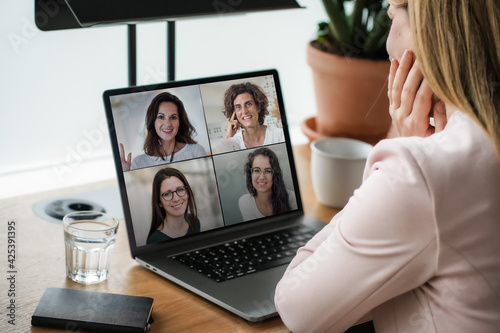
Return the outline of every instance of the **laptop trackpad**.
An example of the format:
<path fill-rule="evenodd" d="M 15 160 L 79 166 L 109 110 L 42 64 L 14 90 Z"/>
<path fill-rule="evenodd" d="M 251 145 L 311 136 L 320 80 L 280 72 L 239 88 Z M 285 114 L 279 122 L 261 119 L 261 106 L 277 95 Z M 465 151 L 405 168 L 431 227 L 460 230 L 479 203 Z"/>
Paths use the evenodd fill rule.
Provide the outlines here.
<path fill-rule="evenodd" d="M 248 320 L 253 322 L 276 316 L 277 314 L 274 304 L 275 287 L 285 272 L 287 265 L 277 267 L 231 280 L 220 283 L 213 289 L 213 295 L 217 300 L 213 301 L 223 307 L 233 312 L 240 312 L 239 315 Z"/>

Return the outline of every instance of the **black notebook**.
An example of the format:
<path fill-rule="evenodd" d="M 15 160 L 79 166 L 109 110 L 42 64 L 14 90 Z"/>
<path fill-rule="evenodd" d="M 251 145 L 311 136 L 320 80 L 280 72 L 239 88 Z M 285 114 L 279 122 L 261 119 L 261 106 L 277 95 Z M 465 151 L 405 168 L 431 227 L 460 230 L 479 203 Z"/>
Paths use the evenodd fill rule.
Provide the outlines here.
<path fill-rule="evenodd" d="M 63 329 L 71 331 L 104 332 L 146 332 L 149 326 L 153 304 L 153 298 L 95 292 L 56 288 L 47 288 L 32 316 L 31 325 Z"/>

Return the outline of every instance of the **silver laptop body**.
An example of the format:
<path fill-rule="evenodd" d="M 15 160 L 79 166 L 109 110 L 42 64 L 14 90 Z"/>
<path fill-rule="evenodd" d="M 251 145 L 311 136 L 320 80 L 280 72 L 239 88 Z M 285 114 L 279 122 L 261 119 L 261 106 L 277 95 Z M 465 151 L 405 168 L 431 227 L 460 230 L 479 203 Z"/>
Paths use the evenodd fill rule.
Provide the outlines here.
<path fill-rule="evenodd" d="M 306 226 L 316 232 L 323 227 L 325 223 L 304 214 L 298 184 L 278 74 L 276 70 L 261 71 L 136 87 L 109 90 L 104 92 L 104 100 L 122 203 L 132 257 L 140 264 L 150 270 L 251 322 L 258 322 L 278 315 L 273 302 L 275 288 L 286 268 L 286 264 L 218 282 L 172 258 L 184 253 L 289 228 Z M 233 150 L 234 146 L 227 145 L 224 140 L 227 118 L 222 114 L 224 94 L 231 86 L 248 82 L 261 87 L 269 102 L 265 125 L 283 131 L 283 140 L 262 146 L 273 151 L 278 158 L 282 176 L 292 203 L 289 211 L 271 216 L 245 220 L 239 206 L 239 199 L 248 195 L 244 167 L 247 156 L 258 148 Z M 143 148 L 148 132 L 145 122 L 147 111 L 155 97 L 164 93 L 174 95 L 183 102 L 185 112 L 196 132 L 193 136 L 198 148 L 202 147 L 206 154 L 179 160 L 161 160 L 150 166 L 138 166 L 133 162 L 130 170 L 124 170 L 120 156 L 120 144 L 124 147 L 124 155 L 132 154 L 132 159 L 144 153 Z M 155 175 L 165 168 L 173 168 L 181 171 L 189 182 L 196 204 L 200 229 L 188 235 L 159 242 L 151 243 L 152 219 L 155 202 L 153 184 Z"/>

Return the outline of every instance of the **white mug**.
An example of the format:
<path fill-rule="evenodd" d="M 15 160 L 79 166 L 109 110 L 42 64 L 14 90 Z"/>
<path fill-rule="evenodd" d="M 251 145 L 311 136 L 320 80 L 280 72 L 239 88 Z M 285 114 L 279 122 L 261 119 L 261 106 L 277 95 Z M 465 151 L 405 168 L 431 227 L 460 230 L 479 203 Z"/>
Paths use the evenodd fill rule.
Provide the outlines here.
<path fill-rule="evenodd" d="M 367 157 L 373 146 L 362 141 L 346 138 L 331 137 L 317 140 L 311 143 L 312 156 L 311 163 L 311 172 L 313 187 L 318 200 L 325 205 L 336 208 L 342 208 L 345 206 L 355 190 L 361 186 L 363 173 Z"/>

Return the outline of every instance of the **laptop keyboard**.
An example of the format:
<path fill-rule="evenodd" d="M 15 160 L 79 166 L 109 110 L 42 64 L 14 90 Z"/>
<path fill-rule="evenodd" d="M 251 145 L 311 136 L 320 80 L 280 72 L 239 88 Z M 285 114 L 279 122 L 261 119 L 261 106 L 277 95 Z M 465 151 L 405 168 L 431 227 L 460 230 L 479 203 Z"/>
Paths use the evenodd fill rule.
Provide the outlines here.
<path fill-rule="evenodd" d="M 307 241 L 313 237 L 315 233 L 312 229 L 305 227 L 298 227 L 294 228 L 282 230 L 267 234 L 238 240 L 223 244 L 170 257 L 170 258 L 179 262 L 193 269 L 217 282 L 221 282 L 250 274 L 267 269 L 287 264 L 293 259 L 299 247 L 303 246 Z"/>

